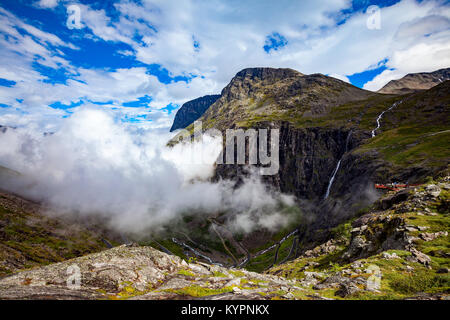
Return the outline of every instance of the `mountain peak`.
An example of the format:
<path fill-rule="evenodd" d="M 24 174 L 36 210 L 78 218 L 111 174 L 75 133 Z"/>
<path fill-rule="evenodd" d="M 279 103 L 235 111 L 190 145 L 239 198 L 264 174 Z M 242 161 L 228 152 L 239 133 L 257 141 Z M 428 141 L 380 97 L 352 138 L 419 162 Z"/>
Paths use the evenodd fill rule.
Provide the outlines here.
<path fill-rule="evenodd" d="M 185 128 L 191 124 L 196 120 L 201 117 L 208 108 L 215 102 L 216 102 L 220 95 L 207 95 L 202 97 L 194 99 L 183 104 L 176 114 L 173 124 L 170 130 L 170 132 L 180 129 Z"/>
<path fill-rule="evenodd" d="M 259 67 L 254 67 L 252 68 L 246 68 L 240 71 L 236 74 L 235 78 L 243 78 L 248 77 L 252 79 L 258 78 L 263 80 L 270 79 L 282 79 L 292 77 L 302 76 L 303 74 L 293 69 L 287 68 L 281 68 Z"/>
<path fill-rule="evenodd" d="M 450 68 L 444 68 L 433 72 L 411 73 L 406 75 L 402 78 L 397 80 L 391 80 L 382 88 L 377 92 L 387 94 L 405 94 L 420 90 L 426 90 L 431 88 L 447 80 L 450 80 Z"/>

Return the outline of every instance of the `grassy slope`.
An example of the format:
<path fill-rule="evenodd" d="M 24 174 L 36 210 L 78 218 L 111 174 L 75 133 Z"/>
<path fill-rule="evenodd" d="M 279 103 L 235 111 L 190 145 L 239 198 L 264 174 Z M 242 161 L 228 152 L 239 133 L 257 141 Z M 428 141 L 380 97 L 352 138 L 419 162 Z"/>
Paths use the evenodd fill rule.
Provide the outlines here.
<path fill-rule="evenodd" d="M 69 259 L 106 249 L 106 245 L 101 241 L 102 237 L 98 232 L 94 232 L 79 224 L 45 216 L 39 213 L 40 206 L 34 203 L 6 193 L 0 193 L 0 277 L 21 269 L 44 265 Z"/>
<path fill-rule="evenodd" d="M 380 132 L 375 138 L 368 141 L 360 150 L 365 151 L 371 149 L 375 149 L 388 161 L 399 166 L 421 166 L 440 167 L 448 165 L 450 155 L 448 147 L 450 144 L 450 81 L 448 81 L 425 92 L 413 94 L 404 98 L 402 103 L 390 112 L 385 114 Z"/>

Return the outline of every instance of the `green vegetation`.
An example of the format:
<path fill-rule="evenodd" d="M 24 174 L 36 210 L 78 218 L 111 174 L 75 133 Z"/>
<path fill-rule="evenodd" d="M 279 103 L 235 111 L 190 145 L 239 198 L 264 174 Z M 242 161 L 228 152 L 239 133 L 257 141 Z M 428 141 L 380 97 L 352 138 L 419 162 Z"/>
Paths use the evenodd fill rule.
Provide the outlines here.
<path fill-rule="evenodd" d="M 181 275 L 184 275 L 190 277 L 195 277 L 195 274 L 191 271 L 186 269 L 182 269 L 177 272 L 177 273 Z"/>
<path fill-rule="evenodd" d="M 450 275 L 447 274 L 443 275 L 439 274 L 437 275 L 430 272 L 426 270 L 426 271 L 415 272 L 414 275 L 410 274 L 405 274 L 399 273 L 390 275 L 390 287 L 396 292 L 407 295 L 415 294 L 419 292 L 429 293 L 440 292 L 445 292 L 450 293 Z"/>
<path fill-rule="evenodd" d="M 177 294 L 181 296 L 200 297 L 213 295 L 230 292 L 232 291 L 233 287 L 230 286 L 217 289 L 215 289 L 205 288 L 197 285 L 193 285 L 193 286 L 186 287 L 181 289 L 168 289 L 164 291 L 168 292 L 172 292 Z"/>
<path fill-rule="evenodd" d="M 27 212 L 20 208 L 10 207 L 10 201 L 15 201 L 3 196 L 0 199 L 0 221 L 6 222 L 0 229 L 0 276 L 6 275 L 18 270 L 10 267 L 28 268 L 62 261 L 106 249 L 106 245 L 101 241 L 101 235 L 88 231 L 87 228 L 83 231 L 82 226 L 72 225 L 74 223 L 44 216 L 37 213 Z M 118 245 L 113 240 L 109 242 Z"/>
<path fill-rule="evenodd" d="M 213 274 L 214 277 L 227 277 L 227 275 L 223 273 L 218 271 L 214 271 Z"/>
<path fill-rule="evenodd" d="M 424 214 L 419 211 L 406 212 L 402 211 L 388 210 L 383 213 L 377 212 L 377 214 L 392 215 L 403 218 L 407 225 L 421 227 L 407 232 L 410 236 L 418 238 L 414 242 L 415 248 L 431 258 L 430 268 L 414 260 L 411 252 L 403 250 L 388 250 L 383 252 L 389 255 L 395 254 L 396 258 L 387 258 L 381 254 L 376 254 L 364 259 L 356 260 L 363 266 L 359 269 L 364 272 L 353 276 L 367 278 L 371 275 L 363 271 L 370 265 L 379 266 L 381 275 L 381 289 L 377 292 L 362 290 L 344 299 L 378 300 L 401 299 L 412 297 L 422 294 L 450 294 L 450 273 L 438 273 L 438 270 L 444 270 L 450 268 L 450 237 L 443 235 L 428 241 L 421 240 L 419 236 L 422 232 L 433 233 L 445 231 L 450 232 L 450 217 L 447 211 L 443 212 L 439 211 L 448 200 L 450 190 L 441 189 L 441 194 L 434 200 L 424 202 L 425 208 L 430 214 Z M 307 258 L 302 257 L 288 263 L 271 268 L 270 273 L 290 279 L 300 280 L 305 278 L 305 272 L 321 272 L 323 276 L 321 280 L 339 272 L 354 270 L 351 264 L 342 258 L 347 249 L 350 237 L 351 220 L 332 229 L 331 233 L 334 239 L 342 239 L 347 245 L 338 246 L 333 252 Z M 335 294 L 339 288 L 328 288 L 320 290 L 310 288 L 303 292 L 297 292 L 293 294 L 298 298 L 305 299 L 315 294 L 325 297 L 336 299 L 342 299 Z M 373 223 L 369 225 L 366 232 L 381 235 L 380 230 L 387 225 Z M 417 188 L 416 193 L 424 192 L 425 188 Z M 361 289 L 365 289 L 363 285 L 358 285 Z M 372 209 L 367 213 L 377 211 Z"/>

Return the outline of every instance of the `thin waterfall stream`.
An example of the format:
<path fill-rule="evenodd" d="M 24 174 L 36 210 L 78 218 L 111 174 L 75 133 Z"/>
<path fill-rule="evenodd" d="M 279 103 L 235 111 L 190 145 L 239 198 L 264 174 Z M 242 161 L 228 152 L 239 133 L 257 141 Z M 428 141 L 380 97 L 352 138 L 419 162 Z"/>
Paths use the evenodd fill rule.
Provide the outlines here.
<path fill-rule="evenodd" d="M 385 110 L 380 114 L 378 116 L 376 120 L 377 126 L 376 128 L 372 130 L 371 134 L 372 138 L 376 136 L 376 131 L 380 128 L 381 124 L 380 122 L 384 114 L 392 109 L 401 103 L 403 101 L 398 101 L 400 102 L 396 102 L 390 107 L 386 110 Z"/>
<path fill-rule="evenodd" d="M 324 199 L 327 199 L 330 193 L 331 189 L 332 186 L 335 179 L 336 175 L 339 170 L 342 160 L 343 156 L 344 156 L 348 149 L 348 145 L 350 137 L 352 133 L 352 131 L 349 131 L 349 132 L 346 139 L 345 150 L 342 156 L 339 160 L 333 172 L 328 184 L 327 189 L 325 194 Z"/>

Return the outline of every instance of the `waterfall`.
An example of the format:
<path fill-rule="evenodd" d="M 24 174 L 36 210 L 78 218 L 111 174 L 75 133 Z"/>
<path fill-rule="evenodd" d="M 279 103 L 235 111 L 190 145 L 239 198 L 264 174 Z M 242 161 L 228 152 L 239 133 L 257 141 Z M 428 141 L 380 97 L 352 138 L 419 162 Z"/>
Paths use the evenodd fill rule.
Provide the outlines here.
<path fill-rule="evenodd" d="M 376 136 L 375 132 L 381 127 L 380 121 L 384 114 L 392 109 L 402 102 L 401 100 L 400 102 L 396 102 L 390 107 L 386 110 L 385 110 L 378 116 L 376 120 L 377 124 L 377 126 L 376 128 L 372 130 L 371 134 L 372 138 Z"/>
<path fill-rule="evenodd" d="M 324 199 L 327 199 L 328 197 L 333 183 L 336 175 L 339 169 L 341 162 L 342 159 L 341 158 L 338 162 L 336 167 L 333 172 L 331 179 L 329 181 L 326 193 Z"/>
<path fill-rule="evenodd" d="M 324 199 L 327 199 L 329 195 L 336 175 L 339 170 L 343 156 L 347 151 L 348 149 L 348 145 L 350 137 L 352 133 L 352 131 L 349 131 L 349 132 L 346 139 L 345 150 L 342 156 L 339 160 L 333 172 L 328 184 L 326 193 L 325 194 Z"/>

